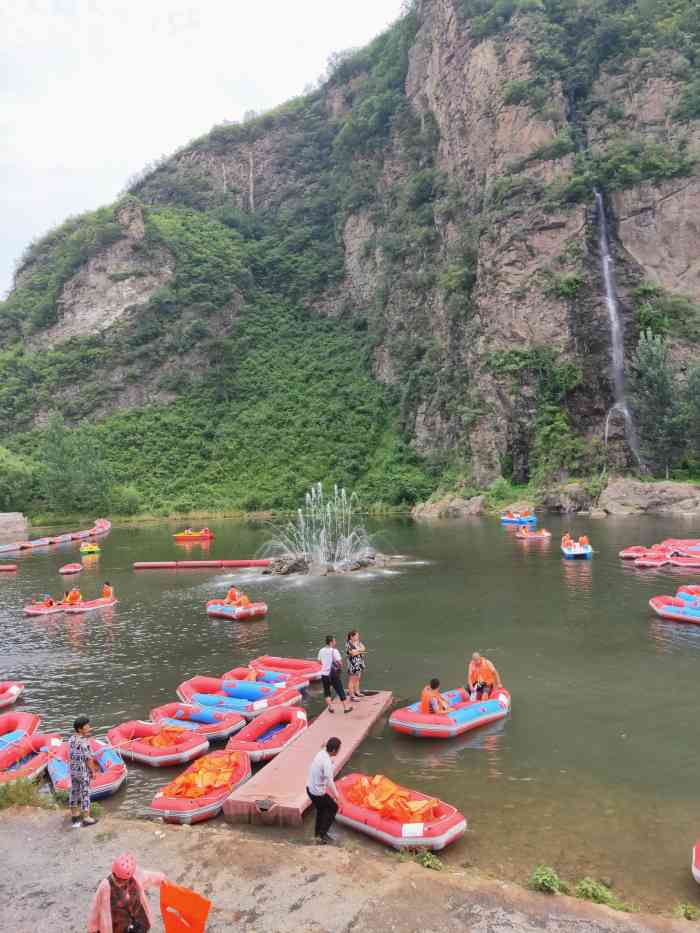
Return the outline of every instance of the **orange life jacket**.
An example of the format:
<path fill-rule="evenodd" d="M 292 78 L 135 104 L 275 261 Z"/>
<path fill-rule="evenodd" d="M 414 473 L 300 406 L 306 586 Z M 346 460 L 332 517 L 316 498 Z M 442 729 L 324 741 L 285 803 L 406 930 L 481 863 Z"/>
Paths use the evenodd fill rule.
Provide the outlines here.
<path fill-rule="evenodd" d="M 101 592 L 102 598 L 107 599 L 111 599 L 113 596 L 113 591 L 112 587 L 107 585 L 103 585 Z"/>
<path fill-rule="evenodd" d="M 78 590 L 71 590 L 68 595 L 67 602 L 72 605 L 82 601 L 82 596 Z"/>
<path fill-rule="evenodd" d="M 484 683 L 491 686 L 495 685 L 497 680 L 496 671 L 494 665 L 487 659 L 482 657 L 478 663 L 471 661 L 468 670 L 468 684 L 471 685 L 479 683 Z"/>
<path fill-rule="evenodd" d="M 230 603 L 235 603 L 240 597 L 240 592 L 235 587 L 231 587 L 227 593 L 225 600 L 225 602 Z"/>
<path fill-rule="evenodd" d="M 426 685 L 421 692 L 420 705 L 420 712 L 424 714 L 430 714 L 434 713 L 432 706 L 432 700 L 435 698 L 438 691 L 434 691 L 429 685 Z"/>
<path fill-rule="evenodd" d="M 251 601 L 246 594 L 241 594 L 239 598 L 235 602 L 236 607 L 243 608 L 251 606 Z"/>

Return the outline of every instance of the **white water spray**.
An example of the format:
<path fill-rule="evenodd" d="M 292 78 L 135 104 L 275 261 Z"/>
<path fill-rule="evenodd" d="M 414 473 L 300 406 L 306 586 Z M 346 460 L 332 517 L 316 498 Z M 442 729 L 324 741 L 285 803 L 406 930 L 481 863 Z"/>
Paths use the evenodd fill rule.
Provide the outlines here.
<path fill-rule="evenodd" d="M 303 557 L 310 565 L 329 566 L 340 569 L 343 565 L 351 563 L 370 548 L 369 536 L 362 526 L 352 524 L 357 508 L 357 500 L 354 494 L 348 496 L 345 489 L 334 486 L 333 495 L 326 498 L 320 481 L 306 494 L 304 507 L 297 510 L 296 520 L 275 528 L 275 536 L 265 547 L 266 554 L 284 557 Z"/>
<path fill-rule="evenodd" d="M 606 304 L 610 322 L 614 395 L 615 401 L 606 418 L 605 429 L 605 443 L 607 447 L 610 416 L 616 411 L 620 412 L 624 419 L 626 439 L 637 461 L 641 464 L 638 441 L 634 424 L 626 401 L 624 375 L 624 344 L 622 322 L 620 316 L 615 281 L 613 260 L 610 253 L 606 214 L 602 194 L 595 188 L 595 195 L 599 232 L 599 246 L 605 289 Z"/>

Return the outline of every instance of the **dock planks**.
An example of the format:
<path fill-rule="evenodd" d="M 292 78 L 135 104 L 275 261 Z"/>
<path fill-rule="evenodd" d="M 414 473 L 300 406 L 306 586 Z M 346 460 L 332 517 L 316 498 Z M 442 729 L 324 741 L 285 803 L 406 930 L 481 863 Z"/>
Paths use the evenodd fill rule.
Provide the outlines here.
<path fill-rule="evenodd" d="M 306 791 L 308 772 L 313 757 L 332 735 L 341 739 L 341 748 L 334 761 L 336 775 L 340 771 L 380 717 L 390 706 L 393 698 L 391 691 L 380 691 L 364 698 L 360 703 L 355 703 L 352 714 L 344 714 L 339 703 L 335 703 L 335 713 L 331 714 L 325 710 L 298 739 L 255 774 L 249 781 L 237 788 L 224 804 L 223 810 L 225 818 L 230 822 L 259 824 L 300 825 L 304 812 L 311 804 Z"/>

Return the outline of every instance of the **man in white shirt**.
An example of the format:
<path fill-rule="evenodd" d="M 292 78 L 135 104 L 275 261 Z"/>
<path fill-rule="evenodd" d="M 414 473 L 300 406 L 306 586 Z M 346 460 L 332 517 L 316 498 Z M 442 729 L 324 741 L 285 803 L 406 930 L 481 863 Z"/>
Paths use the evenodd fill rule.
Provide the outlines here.
<path fill-rule="evenodd" d="M 323 686 L 325 702 L 328 712 L 334 713 L 331 687 L 343 704 L 345 714 L 353 711 L 353 707 L 347 698 L 341 681 L 340 674 L 342 667 L 342 661 L 340 653 L 337 649 L 335 636 L 328 635 L 325 646 L 318 651 L 318 659 L 321 663 L 321 677 Z"/>
<path fill-rule="evenodd" d="M 311 764 L 308 777 L 307 792 L 316 810 L 315 839 L 318 844 L 326 845 L 335 840 L 328 833 L 338 811 L 337 796 L 337 790 L 334 781 L 334 769 L 332 759 L 336 757 L 341 745 L 340 739 L 336 737 L 331 737 L 316 755 Z"/>

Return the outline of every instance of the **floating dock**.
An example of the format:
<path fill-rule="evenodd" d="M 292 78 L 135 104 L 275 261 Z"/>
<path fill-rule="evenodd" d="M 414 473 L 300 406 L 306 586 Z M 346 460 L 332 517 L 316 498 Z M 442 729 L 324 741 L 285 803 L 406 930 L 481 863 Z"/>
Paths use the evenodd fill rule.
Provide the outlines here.
<path fill-rule="evenodd" d="M 145 562 L 133 562 L 133 570 L 191 569 L 208 569 L 266 567 L 271 562 L 267 559 L 242 559 L 238 560 L 189 560 Z"/>
<path fill-rule="evenodd" d="M 336 703 L 333 715 L 325 710 L 302 735 L 240 787 L 225 801 L 223 808 L 224 816 L 229 822 L 259 824 L 300 825 L 305 811 L 311 804 L 306 789 L 309 767 L 315 755 L 330 737 L 337 736 L 342 742 L 339 753 L 333 760 L 336 774 L 340 771 L 380 717 L 391 705 L 393 697 L 391 691 L 380 691 L 366 696 L 361 702 L 353 704 L 353 714 L 343 714 L 341 705 Z"/>

